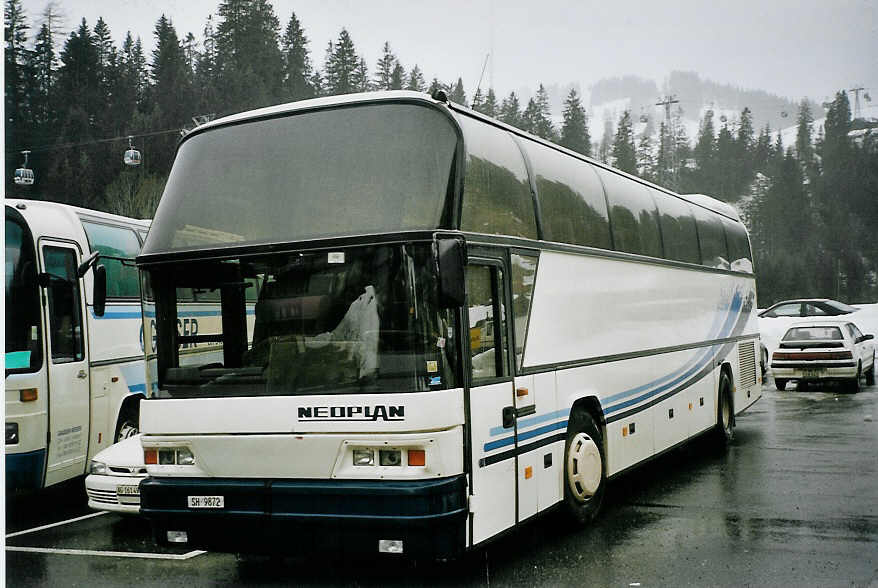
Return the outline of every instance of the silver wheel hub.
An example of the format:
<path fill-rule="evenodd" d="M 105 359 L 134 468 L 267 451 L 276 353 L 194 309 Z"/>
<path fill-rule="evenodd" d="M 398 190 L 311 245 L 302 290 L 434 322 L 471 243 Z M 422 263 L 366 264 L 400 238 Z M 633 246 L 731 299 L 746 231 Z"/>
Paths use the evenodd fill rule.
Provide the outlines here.
<path fill-rule="evenodd" d="M 591 437 L 581 432 L 576 434 L 570 443 L 567 455 L 567 482 L 572 495 L 578 502 L 583 503 L 590 499 L 598 490 L 602 477 L 602 461 L 599 449 Z"/>

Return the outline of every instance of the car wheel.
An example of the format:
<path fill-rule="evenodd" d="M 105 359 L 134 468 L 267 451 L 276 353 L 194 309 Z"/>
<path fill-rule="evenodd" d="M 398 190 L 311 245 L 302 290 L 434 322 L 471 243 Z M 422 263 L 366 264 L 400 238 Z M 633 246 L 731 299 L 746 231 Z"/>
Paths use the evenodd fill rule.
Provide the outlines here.
<path fill-rule="evenodd" d="M 784 391 L 786 387 L 787 381 L 788 380 L 784 379 L 775 378 L 775 385 L 777 390 L 780 391 Z"/>
<path fill-rule="evenodd" d="M 591 415 L 583 411 L 574 411 L 570 420 L 565 448 L 565 461 L 564 506 L 570 521 L 577 525 L 583 525 L 594 519 L 600 509 L 606 485 L 602 436 L 598 427 Z"/>
<path fill-rule="evenodd" d="M 873 360 L 871 366 L 865 373 L 865 383 L 869 386 L 875 385 L 875 357 L 873 351 Z"/>

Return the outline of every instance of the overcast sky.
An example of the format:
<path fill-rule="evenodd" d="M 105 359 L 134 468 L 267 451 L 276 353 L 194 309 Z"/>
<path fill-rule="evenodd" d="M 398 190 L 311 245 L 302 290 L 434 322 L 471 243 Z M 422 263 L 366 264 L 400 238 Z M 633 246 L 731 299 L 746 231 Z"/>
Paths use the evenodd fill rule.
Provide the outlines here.
<path fill-rule="evenodd" d="M 429 81 L 434 75 L 446 83 L 462 76 L 468 96 L 472 96 L 487 53 L 491 55 L 482 88 L 492 84 L 501 97 L 522 87 L 535 88 L 539 85 L 579 83 L 583 90 L 604 77 L 635 75 L 656 80 L 660 84 L 672 70 L 694 71 L 711 80 L 749 89 L 761 89 L 797 100 L 805 96 L 822 102 L 838 90 L 862 85 L 869 88 L 878 106 L 878 0 L 667 0 L 663 2 L 628 0 L 469 0 L 308 0 L 304 1 L 274 0 L 272 4 L 283 29 L 294 11 L 309 37 L 313 62 L 322 67 L 326 46 L 345 26 L 372 71 L 386 40 L 407 69 L 417 62 Z M 103 16 L 119 46 L 127 30 L 141 37 L 148 52 L 154 45 L 153 28 L 162 13 L 171 18 L 181 40 L 190 30 L 200 42 L 207 16 L 215 12 L 220 0 L 56 0 L 69 32 L 85 17 L 90 27 Z M 47 0 L 22 0 L 31 25 L 38 23 Z"/>

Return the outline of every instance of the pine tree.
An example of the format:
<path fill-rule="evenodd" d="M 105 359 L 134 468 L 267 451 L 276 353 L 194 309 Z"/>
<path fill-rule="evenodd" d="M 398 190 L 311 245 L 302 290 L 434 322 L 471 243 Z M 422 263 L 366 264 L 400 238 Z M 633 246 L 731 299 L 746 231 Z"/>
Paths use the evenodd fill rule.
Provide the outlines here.
<path fill-rule="evenodd" d="M 522 114 L 519 99 L 513 90 L 503 101 L 501 105 L 498 118 L 503 122 L 515 127 L 523 128 Z"/>
<path fill-rule="evenodd" d="M 537 110 L 533 121 L 534 127 L 533 132 L 539 136 L 547 140 L 556 142 L 559 140 L 557 132 L 552 122 L 548 93 L 543 84 L 540 84 L 535 99 Z"/>
<path fill-rule="evenodd" d="M 388 90 L 392 89 L 392 80 L 394 68 L 398 61 L 391 49 L 389 42 L 385 42 L 383 47 L 382 54 L 377 63 L 375 77 L 373 81 L 373 87 L 377 90 Z"/>
<path fill-rule="evenodd" d="M 478 112 L 482 112 L 482 108 L 484 100 L 483 96 L 479 87 L 477 89 L 470 104 L 470 108 Z"/>
<path fill-rule="evenodd" d="M 807 177 L 813 174 L 815 165 L 812 138 L 812 127 L 814 120 L 810 105 L 807 99 L 803 99 L 800 104 L 797 120 L 797 134 L 795 146 L 796 155 L 801 166 Z"/>
<path fill-rule="evenodd" d="M 4 79 L 5 91 L 5 108 L 7 145 L 23 138 L 19 136 L 27 118 L 26 87 L 26 81 L 28 77 L 26 66 L 28 56 L 26 47 L 28 26 L 20 0 L 7 0 L 4 9 L 5 61 Z"/>
<path fill-rule="evenodd" d="M 152 110 L 150 114 L 150 124 L 159 129 L 182 128 L 195 114 L 195 97 L 192 85 L 192 72 L 186 62 L 186 55 L 173 24 L 170 19 L 163 14 L 156 23 L 155 32 L 156 45 L 152 53 L 152 60 L 150 64 L 152 84 L 150 93 L 152 97 Z M 162 135 L 152 139 L 150 156 L 144 162 L 146 169 L 154 173 L 167 174 L 170 169 L 173 158 L 175 138 L 167 135 Z"/>
<path fill-rule="evenodd" d="M 83 124 L 84 128 L 71 129 L 73 137 L 80 133 L 80 139 L 91 134 L 94 118 L 98 113 L 98 104 L 102 102 L 100 94 L 98 52 L 94 39 L 84 17 L 78 29 L 69 36 L 61 53 L 61 67 L 58 74 L 58 82 L 59 98 L 65 106 L 64 110 L 69 113 L 76 110 L 80 111 L 80 115 L 74 117 L 78 125 Z"/>
<path fill-rule="evenodd" d="M 33 77 L 31 87 L 28 92 L 30 99 L 33 124 L 37 126 L 50 125 L 54 122 L 57 110 L 53 107 L 56 71 L 55 64 L 57 59 L 55 48 L 54 36 L 50 23 L 44 22 L 41 26 L 35 38 L 34 50 L 31 56 L 31 63 L 29 69 Z M 48 137 L 40 142 L 44 143 Z"/>
<path fill-rule="evenodd" d="M 717 139 L 713 182 L 710 191 L 711 195 L 721 200 L 729 202 L 737 200 L 740 195 L 739 190 L 744 188 L 739 184 L 740 176 L 736 166 L 737 158 L 737 151 L 734 138 L 727 124 L 724 124 L 720 130 Z"/>
<path fill-rule="evenodd" d="M 423 74 L 417 64 L 414 65 L 409 74 L 407 84 L 405 89 L 413 91 L 422 92 L 426 91 L 426 85 Z"/>
<path fill-rule="evenodd" d="M 708 192 L 715 181 L 715 171 L 716 139 L 713 120 L 714 114 L 713 110 L 708 109 L 703 116 L 700 126 L 699 135 L 693 153 L 696 167 L 692 185 L 688 188 L 697 192 Z"/>
<path fill-rule="evenodd" d="M 203 31 L 203 49 L 196 60 L 194 80 L 198 95 L 197 104 L 197 112 L 204 114 L 209 113 L 216 114 L 218 110 L 219 98 L 219 77 L 216 32 L 212 16 L 208 16 Z"/>
<path fill-rule="evenodd" d="M 637 174 L 643 178 L 652 181 L 655 177 L 656 160 L 652 143 L 651 134 L 645 132 L 640 135 L 640 139 L 637 145 L 636 157 L 637 161 Z"/>
<path fill-rule="evenodd" d="M 637 174 L 637 162 L 634 141 L 633 124 L 629 110 L 625 110 L 619 121 L 616 133 L 614 139 L 612 153 L 615 167 L 623 171 L 633 174 Z"/>
<path fill-rule="evenodd" d="M 600 161 L 607 164 L 611 163 L 612 150 L 614 133 L 613 124 L 608 114 L 604 118 L 604 125 L 603 134 L 599 146 L 597 156 Z"/>
<path fill-rule="evenodd" d="M 540 116 L 539 107 L 535 99 L 529 99 L 527 104 L 521 115 L 520 121 L 522 130 L 536 135 L 536 129 L 538 122 L 539 114 Z"/>
<path fill-rule="evenodd" d="M 397 58 L 395 61 L 390 81 L 390 90 L 399 90 L 403 89 L 405 77 L 405 69 Z"/>
<path fill-rule="evenodd" d="M 560 145 L 587 156 L 591 155 L 591 140 L 588 128 L 588 119 L 580 98 L 576 90 L 571 88 L 564 105 L 563 121 L 560 138 Z"/>
<path fill-rule="evenodd" d="M 274 103 L 283 99 L 284 64 L 280 46 L 280 24 L 268 0 L 224 0 L 218 7 L 217 13 L 220 18 L 215 32 L 217 85 L 220 89 L 221 111 L 230 111 L 249 109 Z"/>
<path fill-rule="evenodd" d="M 310 79 L 313 74 L 308 45 L 309 41 L 294 12 L 287 24 L 282 40 L 282 47 L 284 74 L 284 90 L 287 98 L 294 101 L 313 97 L 315 93 L 311 85 Z"/>
<path fill-rule="evenodd" d="M 494 92 L 493 88 L 489 88 L 482 106 L 482 112 L 487 115 L 492 117 L 496 117 L 498 113 L 498 108 L 496 96 Z"/>
<path fill-rule="evenodd" d="M 449 99 L 453 102 L 465 106 L 467 105 L 466 96 L 463 85 L 462 78 L 459 77 L 456 83 L 451 87 L 451 91 L 449 95 Z"/>
<path fill-rule="evenodd" d="M 327 52 L 327 56 L 325 64 L 325 75 L 324 84 L 327 95 L 336 95 L 347 94 L 361 91 L 363 80 L 358 78 L 358 70 L 360 70 L 360 59 L 356 53 L 353 41 L 347 30 L 343 28 L 334 44 L 330 42 Z"/>
<path fill-rule="evenodd" d="M 760 132 L 753 149 L 753 168 L 754 172 L 767 173 L 771 150 L 771 131 L 770 127 L 767 123 Z"/>

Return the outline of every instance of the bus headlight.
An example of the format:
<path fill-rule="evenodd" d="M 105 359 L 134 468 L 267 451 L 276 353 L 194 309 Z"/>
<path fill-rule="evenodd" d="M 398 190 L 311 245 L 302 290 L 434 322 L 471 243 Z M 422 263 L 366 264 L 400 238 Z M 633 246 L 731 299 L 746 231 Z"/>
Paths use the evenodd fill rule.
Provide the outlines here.
<path fill-rule="evenodd" d="M 374 457 L 374 452 L 370 449 L 353 449 L 353 464 L 356 466 L 375 466 Z"/>
<path fill-rule="evenodd" d="M 108 469 L 106 464 L 102 462 L 92 460 L 89 462 L 89 466 L 88 470 L 89 474 L 100 475 L 108 475 Z"/>
<path fill-rule="evenodd" d="M 144 448 L 144 462 L 148 465 L 175 465 L 190 466 L 195 465 L 196 461 L 194 455 L 190 449 L 186 447 L 172 447 L 168 448 L 163 447 L 159 448 Z"/>
<path fill-rule="evenodd" d="M 401 451 L 399 450 L 380 450 L 379 455 L 379 462 L 381 466 L 400 466 L 402 462 Z"/>

